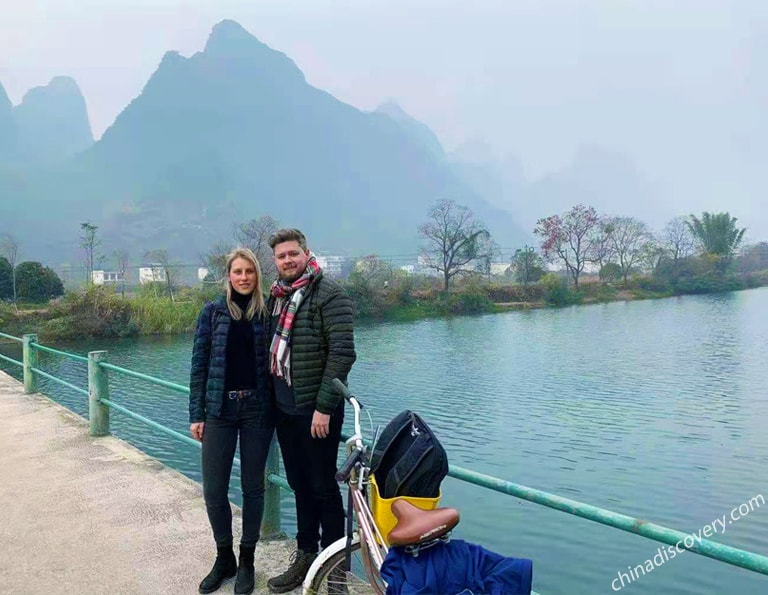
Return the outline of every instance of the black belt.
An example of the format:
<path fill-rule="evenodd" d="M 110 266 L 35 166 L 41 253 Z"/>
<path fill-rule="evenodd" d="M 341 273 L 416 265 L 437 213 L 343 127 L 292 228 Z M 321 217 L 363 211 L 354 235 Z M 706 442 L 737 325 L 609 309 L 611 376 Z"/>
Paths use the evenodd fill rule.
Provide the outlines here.
<path fill-rule="evenodd" d="M 246 399 L 256 394 L 256 390 L 238 390 L 234 391 L 228 391 L 227 395 L 229 399 L 234 400 Z"/>

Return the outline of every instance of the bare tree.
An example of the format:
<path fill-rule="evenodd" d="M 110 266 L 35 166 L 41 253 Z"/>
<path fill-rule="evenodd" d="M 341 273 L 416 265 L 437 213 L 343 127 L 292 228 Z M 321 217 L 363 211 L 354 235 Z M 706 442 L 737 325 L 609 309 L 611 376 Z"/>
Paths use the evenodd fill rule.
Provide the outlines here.
<path fill-rule="evenodd" d="M 170 300 L 175 301 L 174 289 L 177 283 L 178 270 L 171 263 L 167 250 L 163 249 L 157 249 L 145 253 L 144 258 L 152 264 L 157 263 L 162 269 L 164 278 Z"/>
<path fill-rule="evenodd" d="M 681 259 L 691 255 L 695 247 L 695 240 L 690 228 L 690 222 L 688 217 L 682 216 L 678 216 L 667 222 L 661 234 L 661 243 L 668 253 L 670 258 L 676 263 Z"/>
<path fill-rule="evenodd" d="M 605 227 L 610 248 L 617 259 L 625 285 L 627 284 L 628 276 L 632 268 L 642 261 L 647 245 L 653 240 L 650 231 L 645 223 L 633 217 L 612 217 L 606 220 Z"/>
<path fill-rule="evenodd" d="M 13 235 L 9 233 L 5 233 L 0 239 L 0 252 L 7 260 L 11 266 L 12 288 L 12 295 L 14 307 L 16 307 L 17 299 L 17 286 L 16 265 L 19 253 L 19 243 Z"/>
<path fill-rule="evenodd" d="M 601 218 L 598 224 L 597 231 L 595 238 L 594 255 L 594 262 L 600 270 L 606 264 L 611 262 L 616 255 L 612 244 L 611 237 L 614 228 L 612 218 Z"/>
<path fill-rule="evenodd" d="M 481 222 L 475 218 L 471 210 L 465 206 L 457 205 L 453 200 L 440 200 L 430 210 L 428 222 L 419 226 L 418 230 L 421 237 L 428 241 L 427 245 L 420 250 L 426 266 L 443 274 L 444 290 L 448 291 L 451 280 L 457 275 L 475 272 L 484 259 L 488 259 L 493 250 L 493 244 L 489 233 Z"/>
<path fill-rule="evenodd" d="M 253 219 L 239 226 L 235 233 L 235 239 L 239 244 L 252 250 L 258 259 L 262 272 L 263 278 L 269 280 L 277 277 L 277 271 L 274 262 L 273 254 L 268 244 L 268 239 L 273 233 L 279 229 L 279 221 L 268 215 L 264 215 L 258 218 Z"/>
<path fill-rule="evenodd" d="M 98 226 L 94 225 L 89 222 L 85 222 L 80 225 L 81 229 L 80 246 L 84 249 L 85 253 L 86 283 L 88 285 L 93 284 L 94 261 L 96 257 L 96 252 L 101 244 L 101 239 L 97 236 Z"/>
<path fill-rule="evenodd" d="M 651 272 L 655 272 L 668 253 L 668 249 L 664 247 L 664 242 L 658 238 L 654 233 L 649 239 L 641 253 L 640 260 L 641 265 L 647 270 Z"/>
<path fill-rule="evenodd" d="M 501 248 L 496 241 L 490 240 L 488 248 L 484 255 L 477 260 L 477 271 L 486 276 L 486 280 L 490 285 L 492 270 L 492 264 L 501 254 Z"/>
<path fill-rule="evenodd" d="M 222 283 L 226 275 L 226 262 L 228 254 L 231 252 L 232 248 L 231 244 L 224 242 L 218 242 L 209 249 L 206 253 L 202 255 L 202 260 L 210 275 L 217 283 Z"/>
<path fill-rule="evenodd" d="M 125 294 L 126 281 L 125 278 L 129 260 L 129 253 L 124 249 L 117 249 L 112 252 L 117 266 L 117 271 L 120 275 L 121 289 L 121 294 L 124 298 Z"/>
<path fill-rule="evenodd" d="M 393 273 L 392 266 L 387 262 L 378 258 L 377 256 L 372 254 L 361 258 L 356 262 L 353 274 L 354 280 L 367 286 L 383 287 L 391 281 L 393 277 Z"/>

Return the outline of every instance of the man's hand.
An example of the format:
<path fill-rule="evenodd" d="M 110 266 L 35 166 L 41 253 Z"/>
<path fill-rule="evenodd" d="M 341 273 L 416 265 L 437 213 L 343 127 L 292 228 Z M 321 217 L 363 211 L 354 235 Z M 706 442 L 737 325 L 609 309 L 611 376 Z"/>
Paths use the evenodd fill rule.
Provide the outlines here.
<path fill-rule="evenodd" d="M 190 432 L 193 438 L 201 442 L 203 439 L 205 422 L 199 422 L 190 424 Z"/>
<path fill-rule="evenodd" d="M 311 427 L 311 436 L 314 438 L 327 438 L 329 431 L 330 415 L 322 413 L 316 410 L 313 415 Z"/>

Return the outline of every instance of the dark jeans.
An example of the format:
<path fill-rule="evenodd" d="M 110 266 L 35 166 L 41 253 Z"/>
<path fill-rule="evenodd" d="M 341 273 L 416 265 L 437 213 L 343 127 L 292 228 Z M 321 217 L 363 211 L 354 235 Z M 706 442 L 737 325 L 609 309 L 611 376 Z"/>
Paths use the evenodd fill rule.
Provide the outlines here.
<path fill-rule="evenodd" d="M 278 411 L 277 433 L 286 472 L 287 480 L 295 495 L 297 518 L 297 547 L 304 552 L 318 553 L 318 543 L 324 548 L 345 535 L 345 513 L 340 489 L 335 479 L 337 457 L 343 420 L 343 406 L 331 418 L 328 437 L 320 439 L 312 438 L 310 434 L 312 415 L 291 415 Z"/>
<path fill-rule="evenodd" d="M 232 514 L 228 494 L 232 466 L 239 434 L 240 449 L 243 527 L 241 545 L 254 546 L 259 539 L 264 506 L 265 475 L 266 461 L 271 440 L 274 434 L 275 412 L 269 398 L 256 395 L 240 400 L 228 400 L 226 395 L 221 417 L 209 417 L 205 424 L 202 447 L 202 468 L 204 497 L 208 515 L 217 547 L 233 545 Z"/>

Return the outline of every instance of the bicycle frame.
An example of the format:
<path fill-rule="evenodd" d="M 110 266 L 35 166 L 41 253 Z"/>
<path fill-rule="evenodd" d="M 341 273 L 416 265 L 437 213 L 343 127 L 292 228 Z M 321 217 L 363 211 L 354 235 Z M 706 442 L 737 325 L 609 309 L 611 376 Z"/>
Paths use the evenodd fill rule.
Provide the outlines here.
<path fill-rule="evenodd" d="M 384 595 L 386 586 L 381 577 L 380 570 L 388 550 L 386 543 L 375 521 L 366 497 L 368 478 L 370 471 L 368 450 L 363 440 L 360 423 L 361 406 L 357 399 L 349 394 L 345 386 L 343 393 L 337 385 L 337 390 L 342 393 L 354 409 L 354 433 L 346 442 L 348 458 L 337 474 L 337 479 L 342 475 L 348 485 L 348 514 L 353 514 L 353 520 L 348 519 L 348 535 L 338 540 L 323 550 L 310 567 L 303 585 L 303 593 L 308 594 L 313 593 L 312 584 L 316 575 L 327 562 L 343 551 L 347 551 L 347 565 L 352 550 L 359 544 L 365 575 L 375 594 Z"/>
<path fill-rule="evenodd" d="M 349 397 L 355 412 L 355 434 L 347 440 L 348 453 L 363 451 L 358 465 L 350 475 L 348 497 L 352 501 L 357 525 L 357 530 L 364 553 L 364 560 L 371 561 L 377 577 L 380 577 L 380 569 L 388 550 L 386 543 L 374 519 L 366 497 L 366 487 L 370 470 L 367 448 L 363 441 L 359 426 L 360 407 L 359 403 L 355 397 Z M 369 575 L 370 580 L 374 578 Z"/>

